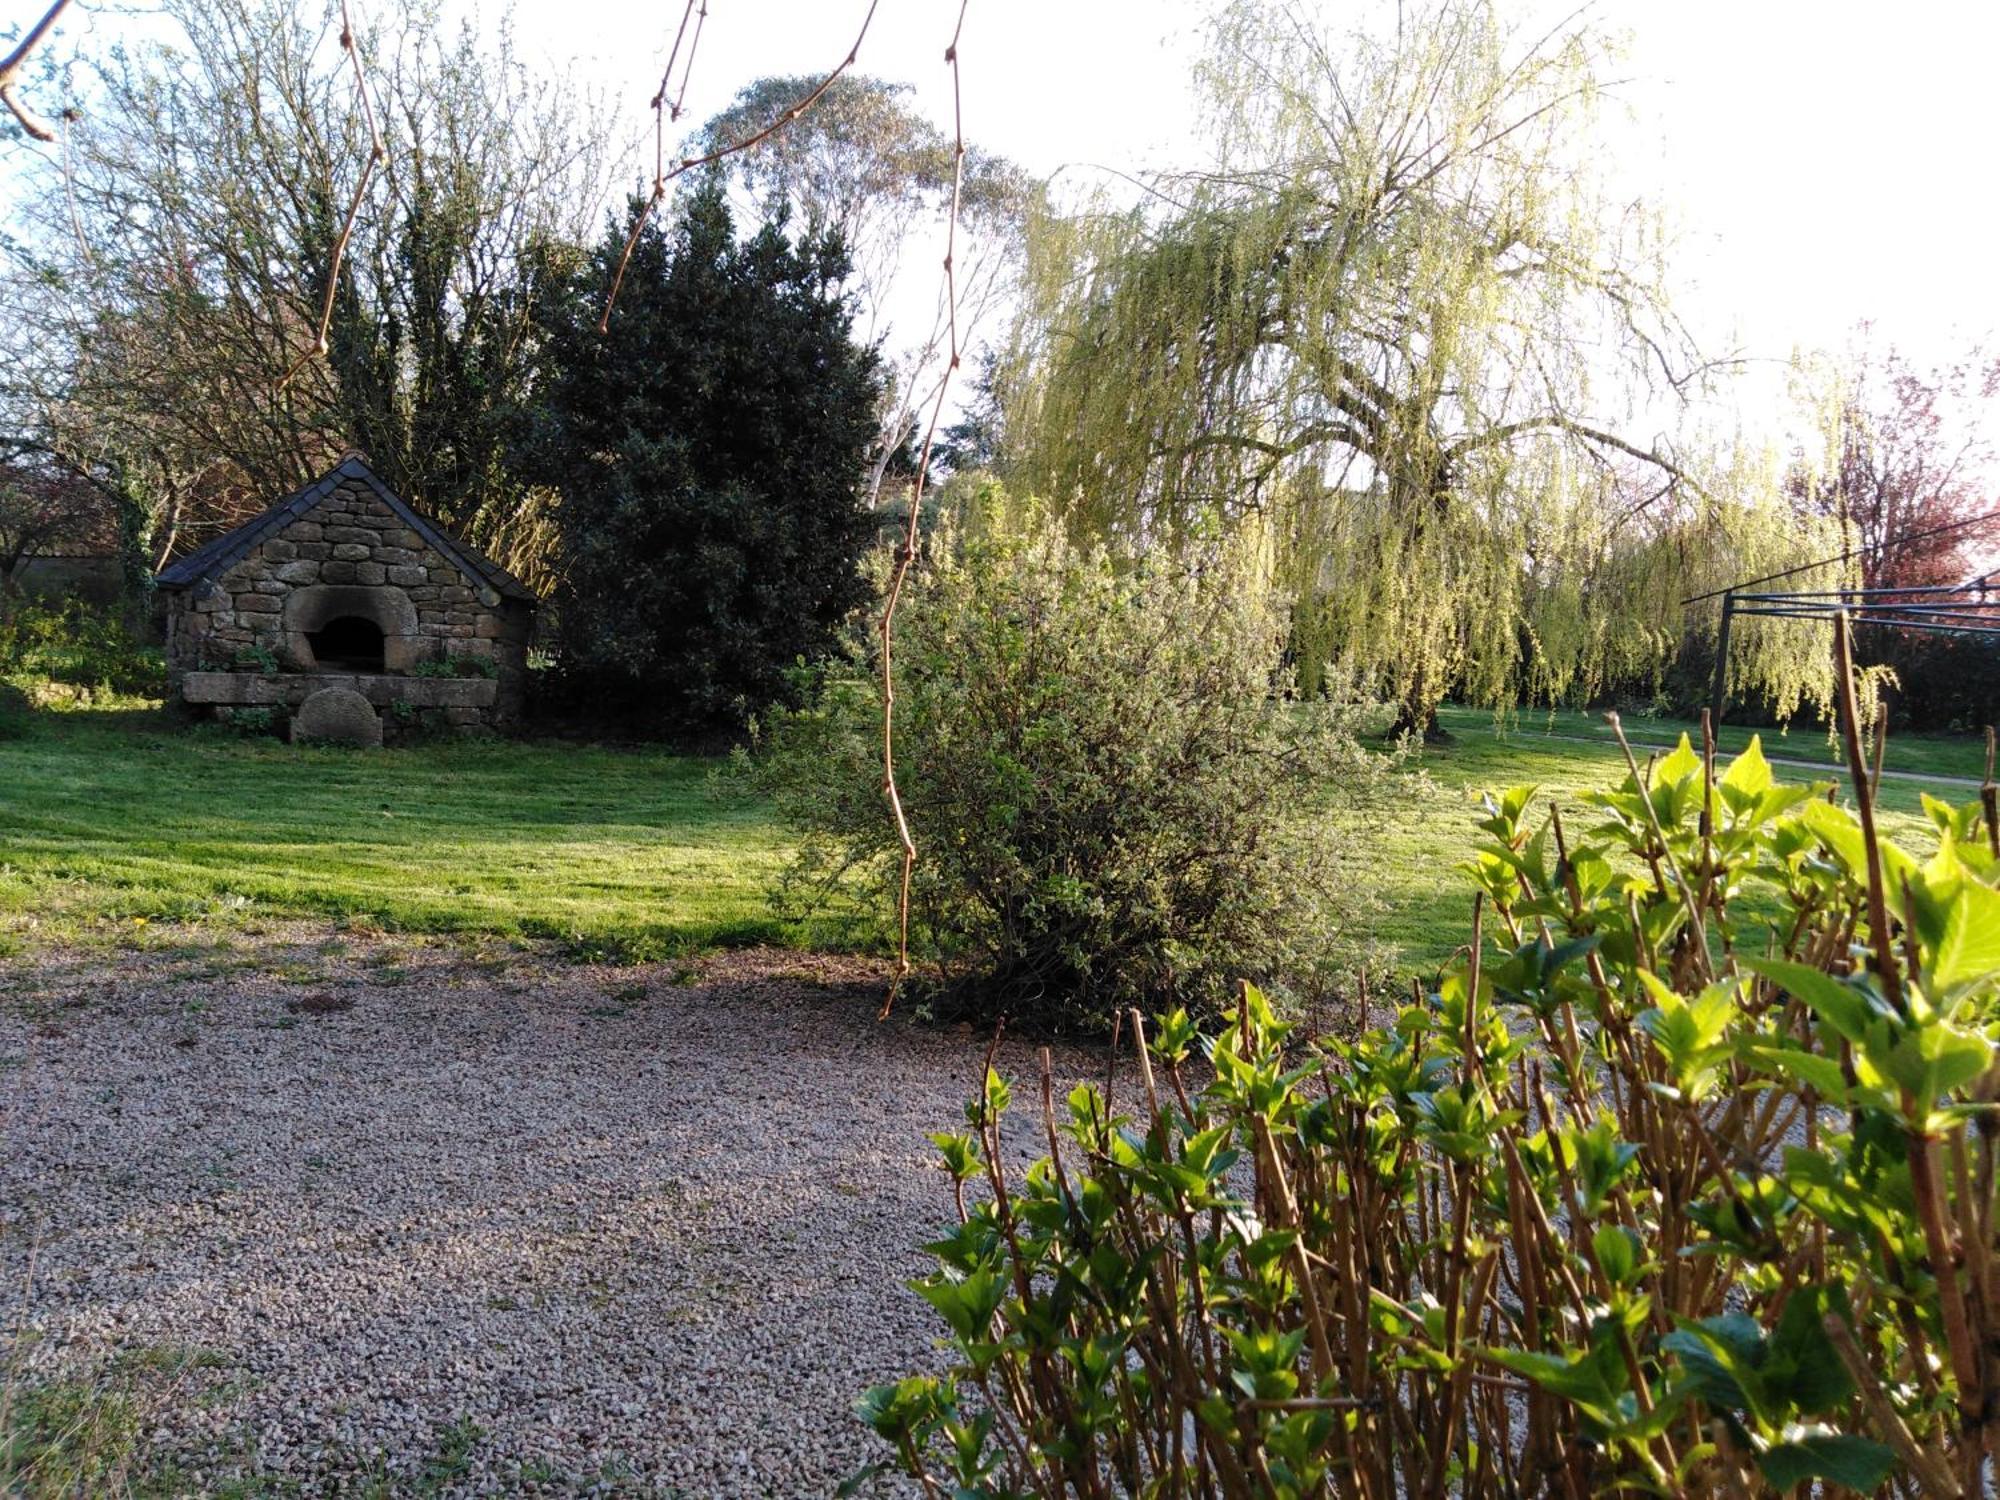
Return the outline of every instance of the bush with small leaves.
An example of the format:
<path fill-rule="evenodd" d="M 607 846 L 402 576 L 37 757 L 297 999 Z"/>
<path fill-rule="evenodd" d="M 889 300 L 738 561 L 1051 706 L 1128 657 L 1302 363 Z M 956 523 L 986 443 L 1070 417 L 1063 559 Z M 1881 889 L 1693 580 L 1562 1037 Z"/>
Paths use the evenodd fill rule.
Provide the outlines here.
<path fill-rule="evenodd" d="M 1235 974 L 1308 990 L 1357 958 L 1347 925 L 1360 906 L 1346 877 L 1346 819 L 1388 791 L 1387 757 L 1361 750 L 1333 704 L 1292 702 L 1284 656 L 1288 616 L 1251 544 L 1220 544 L 1194 562 L 1133 561 L 1071 542 L 1057 522 L 1035 514 L 1003 524 L 996 512 L 971 531 L 941 526 L 911 578 L 896 621 L 896 767 L 919 855 L 912 892 L 915 938 L 950 965 L 948 1003 L 1038 1030 L 1106 1030 L 1120 1005 L 1180 1003 L 1209 1014 L 1227 1003 Z M 895 911 L 901 849 L 883 798 L 878 645 L 824 680 L 813 709 L 776 715 L 761 738 L 758 773 L 804 841 L 781 899 L 807 909 L 858 887 L 883 914 Z"/>
<path fill-rule="evenodd" d="M 1042 1088 L 1049 1155 L 1025 1170 L 999 1130 L 1009 1087 L 990 1071 L 963 1133 L 936 1137 L 956 1190 L 957 1224 L 930 1247 L 938 1268 L 913 1286 L 944 1318 L 953 1368 L 870 1391 L 860 1411 L 931 1496 L 1831 1495 L 1966 1496 L 1992 1492 L 2000 1449 L 2000 1068 L 2000 795 L 1958 809 L 1929 800 L 1938 852 L 1921 861 L 1875 834 L 1865 769 L 1851 810 L 1819 787 L 1778 785 L 1756 742 L 1723 771 L 1686 742 L 1580 809 L 1538 811 L 1526 787 L 1487 802 L 1469 951 L 1438 987 L 1347 1039 L 1304 1047 L 1253 988 L 1215 1036 L 1175 1012 L 1140 1035 L 1137 1097 L 1080 1086 L 1062 1107 Z"/>
<path fill-rule="evenodd" d="M 163 696 L 165 688 L 164 657 L 159 649 L 146 643 L 121 615 L 74 598 L 55 604 L 35 599 L 0 601 L 0 670 L 31 690 L 38 683 L 77 691 L 51 694 L 52 699 L 80 698 L 107 702 L 116 698 Z"/>

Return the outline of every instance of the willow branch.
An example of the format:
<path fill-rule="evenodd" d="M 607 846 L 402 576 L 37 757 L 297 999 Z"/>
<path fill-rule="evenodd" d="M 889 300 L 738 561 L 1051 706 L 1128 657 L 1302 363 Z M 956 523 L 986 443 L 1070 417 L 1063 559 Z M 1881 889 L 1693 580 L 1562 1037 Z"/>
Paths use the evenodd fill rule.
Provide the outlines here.
<path fill-rule="evenodd" d="M 1612 432 L 1557 413 L 1547 413 L 1499 425 L 1454 443 L 1448 451 L 1448 460 L 1454 461 L 1466 453 L 1507 443 L 1517 436 L 1533 432 L 1559 432 L 1588 443 L 1612 449 L 1649 464 L 1670 478 L 1674 484 L 1685 485 L 1698 496 L 1706 497 L 1707 491 L 1686 468 L 1670 456 L 1654 448 L 1642 447 Z M 1627 513 L 1626 520 L 1639 512 L 1643 505 Z"/>

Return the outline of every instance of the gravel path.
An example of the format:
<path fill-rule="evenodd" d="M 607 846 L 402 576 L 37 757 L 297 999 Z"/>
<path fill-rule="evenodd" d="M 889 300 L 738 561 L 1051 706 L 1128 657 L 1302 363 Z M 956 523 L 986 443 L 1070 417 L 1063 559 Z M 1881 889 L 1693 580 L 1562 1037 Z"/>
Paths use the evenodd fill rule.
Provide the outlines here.
<path fill-rule="evenodd" d="M 924 1364 L 939 1324 L 902 1282 L 925 1267 L 918 1249 L 949 1217 L 948 1191 L 925 1132 L 955 1127 L 984 1045 L 968 1031 L 872 1023 L 879 990 L 863 965 L 791 954 L 725 954 L 696 968 L 599 969 L 374 938 L 312 942 L 293 935 L 109 956 L 6 960 L 0 998 L 0 1307 L 28 1295 L 17 1360 L 31 1379 L 153 1372 L 143 1415 L 142 1460 L 200 1492 L 234 1477 L 294 1482 L 305 1493 L 822 1495 L 880 1449 L 849 1411 L 861 1388 Z M 1025 1084 L 1031 1054 L 1009 1047 L 1002 1066 Z M 1029 1153 L 1037 1122 L 1021 1113 L 1009 1133 Z M 1075 1077 L 1097 1064 L 1076 1055 L 1058 1065 Z"/>

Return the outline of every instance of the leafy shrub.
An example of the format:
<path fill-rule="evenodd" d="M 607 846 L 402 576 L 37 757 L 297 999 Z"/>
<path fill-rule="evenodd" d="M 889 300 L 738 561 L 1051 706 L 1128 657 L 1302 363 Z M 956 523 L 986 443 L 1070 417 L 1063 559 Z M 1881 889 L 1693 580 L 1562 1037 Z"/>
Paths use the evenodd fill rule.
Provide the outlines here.
<path fill-rule="evenodd" d="M 871 1390 L 860 1407 L 906 1469 L 934 1476 L 927 1493 L 986 1496 L 1774 1494 L 1810 1483 L 1911 1496 L 1991 1493 L 2000 1376 L 1994 1034 L 2000 1015 L 2000 837 L 1993 798 L 1958 810 L 1927 800 L 1941 848 L 1927 864 L 1874 836 L 1865 793 L 1857 816 L 1811 787 L 1777 785 L 1755 742 L 1721 776 L 1683 740 L 1678 751 L 1589 802 L 1603 818 L 1583 834 L 1520 788 L 1488 801 L 1469 954 L 1438 987 L 1352 1039 L 1302 1049 L 1254 989 L 1213 1038 L 1174 1012 L 1143 1039 L 1144 1088 L 1117 1102 L 1089 1085 L 1042 1102 L 1052 1154 L 1022 1173 L 1000 1142 L 1009 1087 L 990 1071 L 964 1134 L 936 1136 L 956 1188 L 960 1222 L 932 1247 L 939 1269 L 913 1284 L 948 1324 L 953 1370 Z M 1213 1066 L 1205 1088 L 1191 1074 L 1197 1047 Z"/>
<path fill-rule="evenodd" d="M 444 660 L 421 662 L 413 667 L 409 675 L 416 677 L 447 679 L 481 677 L 492 679 L 498 676 L 497 664 L 487 657 L 452 657 Z"/>
<path fill-rule="evenodd" d="M 1119 1005 L 1177 1003 L 1205 1012 L 1225 1003 L 1231 976 L 1245 972 L 1297 984 L 1318 981 L 1340 956 L 1342 841 L 1330 832 L 1338 812 L 1381 786 L 1380 759 L 1359 749 L 1331 705 L 1286 702 L 1281 658 L 1286 616 L 1247 546 L 1216 551 L 1201 567 L 1121 565 L 1105 551 L 1073 545 L 1055 522 L 1035 518 L 970 539 L 948 529 L 933 538 L 898 613 L 896 649 L 897 755 L 901 792 L 920 853 L 912 889 L 917 932 L 956 967 L 952 998 L 1042 1029 L 1106 1028 Z M 893 913 L 901 850 L 881 792 L 879 691 L 871 660 L 865 654 L 825 681 L 815 709 L 776 716 L 765 739 L 762 777 L 804 839 L 783 899 L 808 906 L 855 882 Z"/>
<path fill-rule="evenodd" d="M 132 697 L 156 698 L 165 695 L 165 668 L 162 653 L 130 629 L 119 613 L 95 608 L 75 598 L 54 606 L 30 599 L 14 602 L 0 623 L 0 673 L 77 690 L 50 695 L 67 701 Z"/>
<path fill-rule="evenodd" d="M 273 735 L 281 726 L 278 710 L 267 706 L 225 706 L 216 709 L 214 722 L 230 733 L 246 738 Z"/>
<path fill-rule="evenodd" d="M 279 663 L 276 656 L 270 647 L 258 643 L 236 647 L 227 658 L 227 670 L 240 673 L 255 673 L 268 676 L 277 675 Z"/>

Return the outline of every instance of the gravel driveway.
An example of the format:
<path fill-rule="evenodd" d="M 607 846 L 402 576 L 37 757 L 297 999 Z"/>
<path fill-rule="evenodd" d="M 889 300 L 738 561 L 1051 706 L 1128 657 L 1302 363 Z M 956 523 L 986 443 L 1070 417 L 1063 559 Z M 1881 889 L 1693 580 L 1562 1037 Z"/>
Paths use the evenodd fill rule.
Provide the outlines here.
<path fill-rule="evenodd" d="M 67 1375 L 115 1384 L 137 1367 L 157 1373 L 141 1411 L 141 1462 L 201 1491 L 235 1477 L 308 1493 L 821 1495 L 880 1450 L 849 1412 L 860 1389 L 924 1363 L 939 1324 L 901 1282 L 925 1267 L 918 1249 L 951 1212 L 925 1132 L 955 1127 L 984 1047 L 971 1032 L 872 1022 L 879 989 L 863 965 L 791 954 L 727 954 L 686 970 L 578 967 L 523 954 L 291 934 L 117 955 L 6 959 L 0 1010 L 0 1307 L 27 1299 L 16 1361 L 31 1380 Z M 1002 1067 L 1025 1084 L 1032 1054 L 1010 1046 Z M 1031 1151 L 1037 1122 L 1022 1113 L 1009 1132 Z M 1099 1065 L 1076 1054 L 1058 1063 L 1072 1078 Z"/>

